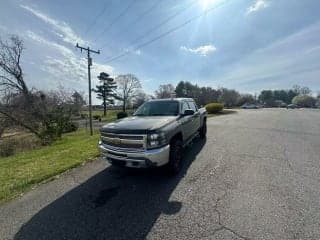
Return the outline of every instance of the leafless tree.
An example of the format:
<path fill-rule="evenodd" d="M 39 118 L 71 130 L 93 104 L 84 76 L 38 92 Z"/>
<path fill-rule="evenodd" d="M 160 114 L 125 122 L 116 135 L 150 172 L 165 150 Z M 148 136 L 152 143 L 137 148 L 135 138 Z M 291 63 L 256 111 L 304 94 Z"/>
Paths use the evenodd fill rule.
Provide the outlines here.
<path fill-rule="evenodd" d="M 141 89 L 141 85 L 140 81 L 137 77 L 132 74 L 128 74 L 124 75 L 120 75 L 115 78 L 118 87 L 117 90 L 117 99 L 123 102 L 123 110 L 125 113 L 128 104 L 131 100 L 133 98 L 138 94 L 140 89 Z"/>
<path fill-rule="evenodd" d="M 223 104 L 228 107 L 236 106 L 240 95 L 236 90 L 224 88 L 220 88 L 219 91 L 220 91 L 219 102 L 225 103 Z"/>
<path fill-rule="evenodd" d="M 134 108 L 137 108 L 142 105 L 142 104 L 152 98 L 146 94 L 146 93 L 142 91 L 138 91 L 138 92 L 134 98 L 132 99 L 132 103 Z"/>
<path fill-rule="evenodd" d="M 38 136 L 38 133 L 34 124 L 28 124 L 25 120 L 27 109 L 29 109 L 32 104 L 32 98 L 31 93 L 28 88 L 23 78 L 23 73 L 21 65 L 21 58 L 23 50 L 24 49 L 22 40 L 15 36 L 11 36 L 8 41 L 4 41 L 0 38 L 0 94 L 3 96 L 2 101 L 0 104 L 0 113 L 10 120 L 19 125 L 24 127 Z"/>
<path fill-rule="evenodd" d="M 3 71 L 0 75 L 0 86 L 2 91 L 15 91 L 25 94 L 23 95 L 28 95 L 29 91 L 27 86 L 23 78 L 23 74 L 21 66 L 21 57 L 23 49 L 24 49 L 22 40 L 15 36 L 11 36 L 9 41 L 4 41 L 0 38 L 0 69 Z"/>
<path fill-rule="evenodd" d="M 161 98 L 159 99 L 165 98 L 169 98 L 171 97 L 174 92 L 175 94 L 175 87 L 171 84 L 163 84 L 165 85 L 160 85 L 158 90 L 154 92 L 156 93 L 155 94 L 156 98 Z"/>
<path fill-rule="evenodd" d="M 21 58 L 23 50 L 23 42 L 16 36 L 11 36 L 7 42 L 0 39 L 0 111 L 0 115 L 9 121 L 16 125 L 21 126 L 33 133 L 43 141 L 43 143 L 49 143 L 58 137 L 60 137 L 66 126 L 70 121 L 70 111 L 66 107 L 65 101 L 58 95 L 52 95 L 39 91 L 29 90 L 23 77 L 23 73 L 21 65 Z"/>

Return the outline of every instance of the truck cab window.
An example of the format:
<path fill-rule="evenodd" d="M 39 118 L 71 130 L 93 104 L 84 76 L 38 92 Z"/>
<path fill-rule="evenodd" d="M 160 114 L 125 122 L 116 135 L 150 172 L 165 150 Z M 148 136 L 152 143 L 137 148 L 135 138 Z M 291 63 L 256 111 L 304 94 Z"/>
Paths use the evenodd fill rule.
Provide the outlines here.
<path fill-rule="evenodd" d="M 185 111 L 185 110 L 190 109 L 190 108 L 187 102 L 183 102 L 182 105 L 181 109 L 182 107 L 181 111 L 182 115 Z"/>
<path fill-rule="evenodd" d="M 197 112 L 197 107 L 194 102 L 190 102 L 192 101 L 188 102 L 190 109 L 191 109 L 195 112 Z"/>

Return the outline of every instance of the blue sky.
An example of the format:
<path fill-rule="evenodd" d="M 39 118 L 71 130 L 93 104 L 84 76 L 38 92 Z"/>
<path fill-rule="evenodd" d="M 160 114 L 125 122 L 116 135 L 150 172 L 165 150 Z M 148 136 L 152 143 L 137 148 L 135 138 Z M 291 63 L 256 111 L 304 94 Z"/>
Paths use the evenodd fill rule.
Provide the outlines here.
<path fill-rule="evenodd" d="M 93 55 L 94 63 L 92 71 L 92 80 L 96 82 L 96 77 L 102 70 L 112 75 L 134 73 L 141 81 L 145 91 L 152 94 L 160 84 L 175 84 L 182 80 L 192 82 L 202 86 L 234 88 L 242 92 L 254 93 L 264 89 L 290 88 L 296 84 L 308 86 L 315 92 L 320 91 L 320 1 L 316 0 L 146 0 L 94 0 L 88 1 L 66 0 L 2 0 L 0 11 L 0 37 L 5 38 L 10 34 L 17 34 L 24 40 L 25 50 L 22 63 L 25 71 L 25 78 L 29 84 L 39 89 L 53 89 L 61 85 L 68 89 L 87 91 L 87 74 L 85 54 L 74 48 L 75 43 L 101 50 L 101 55 Z M 136 47 L 201 14 L 203 15 L 186 25 L 148 45 L 138 49 Z M 122 53 L 128 54 L 114 61 L 108 60 Z M 175 16 L 160 27 L 156 27 L 171 16 Z M 115 21 L 116 17 L 122 13 L 124 14 Z"/>

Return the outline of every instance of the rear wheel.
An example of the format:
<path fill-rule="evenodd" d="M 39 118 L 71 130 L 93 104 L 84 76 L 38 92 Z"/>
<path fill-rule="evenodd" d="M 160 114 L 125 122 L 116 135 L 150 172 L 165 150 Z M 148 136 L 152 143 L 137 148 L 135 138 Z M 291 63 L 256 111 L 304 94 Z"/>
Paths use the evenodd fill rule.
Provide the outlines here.
<path fill-rule="evenodd" d="M 182 161 L 183 149 L 182 141 L 178 139 L 174 139 L 170 145 L 170 151 L 169 162 L 167 166 L 170 173 L 173 174 L 177 174 L 180 170 L 182 165 Z"/>
<path fill-rule="evenodd" d="M 207 132 L 207 128 L 206 119 L 204 119 L 202 127 L 199 129 L 199 134 L 201 139 L 202 137 L 202 139 L 206 137 Z"/>

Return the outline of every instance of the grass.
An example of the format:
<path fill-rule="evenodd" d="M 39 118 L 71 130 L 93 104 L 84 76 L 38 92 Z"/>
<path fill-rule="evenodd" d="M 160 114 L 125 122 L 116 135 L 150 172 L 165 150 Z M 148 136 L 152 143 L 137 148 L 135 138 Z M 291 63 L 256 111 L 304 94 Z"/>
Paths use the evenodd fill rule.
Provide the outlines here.
<path fill-rule="evenodd" d="M 89 160 L 95 159 L 98 155 L 97 145 L 99 136 L 97 131 L 91 138 L 84 130 L 82 130 L 64 135 L 62 139 L 54 143 L 53 145 L 30 151 L 19 153 L 13 156 L 2 158 L 0 158 L 0 203 L 14 198 L 26 191 L 36 184 L 52 178 L 57 175 L 69 169 L 80 165 Z"/>

